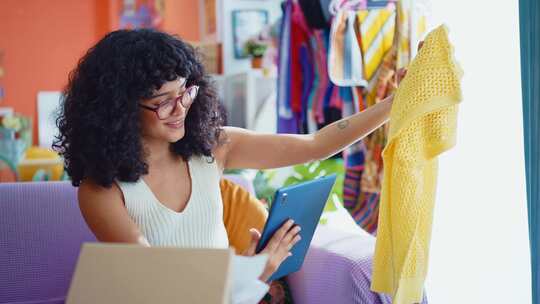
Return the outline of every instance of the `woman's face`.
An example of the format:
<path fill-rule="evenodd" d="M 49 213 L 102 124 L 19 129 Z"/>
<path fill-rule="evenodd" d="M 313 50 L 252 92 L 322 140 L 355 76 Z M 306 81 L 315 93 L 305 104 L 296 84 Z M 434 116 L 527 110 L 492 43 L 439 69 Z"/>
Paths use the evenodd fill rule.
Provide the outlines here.
<path fill-rule="evenodd" d="M 152 97 L 141 101 L 141 114 L 140 116 L 142 128 L 142 136 L 149 139 L 166 141 L 170 143 L 176 142 L 183 138 L 185 134 L 184 122 L 190 106 L 186 109 L 181 103 L 179 97 L 186 91 L 186 79 L 181 77 L 176 80 L 164 83 L 161 88 L 153 93 Z M 176 103 L 175 109 L 171 111 L 164 111 L 164 105 L 174 108 L 174 103 Z M 162 110 L 158 110 L 161 104 Z M 160 116 L 158 116 L 158 111 Z"/>

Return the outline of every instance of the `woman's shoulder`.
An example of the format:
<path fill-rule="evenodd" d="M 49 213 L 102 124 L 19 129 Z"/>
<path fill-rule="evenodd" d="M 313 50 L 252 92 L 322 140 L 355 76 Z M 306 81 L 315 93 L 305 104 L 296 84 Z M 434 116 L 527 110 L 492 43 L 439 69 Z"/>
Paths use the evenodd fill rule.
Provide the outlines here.
<path fill-rule="evenodd" d="M 203 170 L 197 172 L 207 172 L 207 174 L 213 174 L 217 171 L 217 175 L 221 176 L 223 173 L 224 161 L 219 152 L 217 153 L 213 153 L 209 156 L 205 155 L 193 155 L 190 159 L 191 167 Z"/>
<path fill-rule="evenodd" d="M 124 205 L 122 193 L 115 182 L 109 187 L 105 187 L 96 183 L 86 178 L 80 185 L 78 190 L 79 204 L 81 213 L 90 229 L 99 241 L 106 242 L 138 243 L 144 245 L 148 245 L 148 241 L 141 234 L 136 224 L 130 217 L 127 210 Z"/>
<path fill-rule="evenodd" d="M 83 180 L 78 188 L 78 197 L 80 205 L 84 205 L 90 203 L 94 204 L 102 202 L 109 202 L 113 201 L 119 202 L 123 202 L 123 198 L 122 193 L 120 189 L 116 183 L 113 183 L 110 187 L 106 187 L 101 185 L 90 178 L 83 179 Z"/>
<path fill-rule="evenodd" d="M 212 155 L 217 164 L 218 167 L 220 171 L 220 173 L 223 173 L 226 163 L 226 159 L 230 141 L 229 137 L 227 134 L 227 127 L 224 127 L 220 135 L 217 143 L 212 150 Z"/>

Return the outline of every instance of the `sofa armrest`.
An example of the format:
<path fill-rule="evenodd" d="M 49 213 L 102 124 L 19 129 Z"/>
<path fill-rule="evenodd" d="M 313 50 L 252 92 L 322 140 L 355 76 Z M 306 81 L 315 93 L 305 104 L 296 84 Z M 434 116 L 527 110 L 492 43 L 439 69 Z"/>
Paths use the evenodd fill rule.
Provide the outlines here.
<path fill-rule="evenodd" d="M 375 244 L 375 238 L 364 231 L 354 232 L 348 232 L 319 225 L 315 234 L 301 270 L 288 276 L 288 280 L 295 303 L 299 304 L 338 303 L 363 303 L 390 304 L 392 298 L 388 295 L 374 292 L 370 290 L 372 270 L 372 263 Z M 424 293 L 423 304 L 427 303 L 427 299 Z"/>
<path fill-rule="evenodd" d="M 366 234 L 349 233 L 319 225 L 315 234 L 301 270 L 288 276 L 288 280 L 295 303 L 308 303 L 312 304 L 323 303 L 391 303 L 391 299 L 387 296 L 370 291 L 371 277 L 371 265 L 375 242 L 374 238 Z"/>

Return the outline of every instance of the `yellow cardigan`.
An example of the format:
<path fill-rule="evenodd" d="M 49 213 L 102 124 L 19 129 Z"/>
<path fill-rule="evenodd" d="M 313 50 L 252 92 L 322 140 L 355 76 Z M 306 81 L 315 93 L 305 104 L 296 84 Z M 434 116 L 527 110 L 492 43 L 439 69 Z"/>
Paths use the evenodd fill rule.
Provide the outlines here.
<path fill-rule="evenodd" d="M 448 39 L 448 29 L 443 25 L 428 34 L 422 48 L 410 65 L 406 76 L 401 83 L 395 95 L 390 116 L 390 126 L 387 144 L 383 151 L 384 168 L 376 246 L 373 269 L 372 290 L 392 294 L 393 303 L 419 303 L 422 299 L 423 286 L 427 271 L 437 173 L 437 156 L 455 145 L 458 103 L 462 100 L 460 85 L 462 70 L 454 60 L 452 47 Z"/>

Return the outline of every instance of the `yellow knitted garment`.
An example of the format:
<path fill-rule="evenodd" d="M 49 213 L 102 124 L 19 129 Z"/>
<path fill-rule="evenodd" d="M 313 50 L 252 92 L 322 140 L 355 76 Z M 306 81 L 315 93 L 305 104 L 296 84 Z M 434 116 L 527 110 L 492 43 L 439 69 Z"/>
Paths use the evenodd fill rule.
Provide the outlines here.
<path fill-rule="evenodd" d="M 461 100 L 460 80 L 463 74 L 461 69 L 454 59 L 452 47 L 448 39 L 448 30 L 443 24 L 428 34 L 422 48 L 409 66 L 407 74 L 396 91 L 391 111 L 388 141 L 383 151 L 384 171 L 373 273 L 372 290 L 392 294 L 393 303 L 402 304 L 422 303 L 423 287 L 427 271 L 437 173 L 437 156 L 454 146 L 456 138 L 456 127 L 458 104 Z"/>

